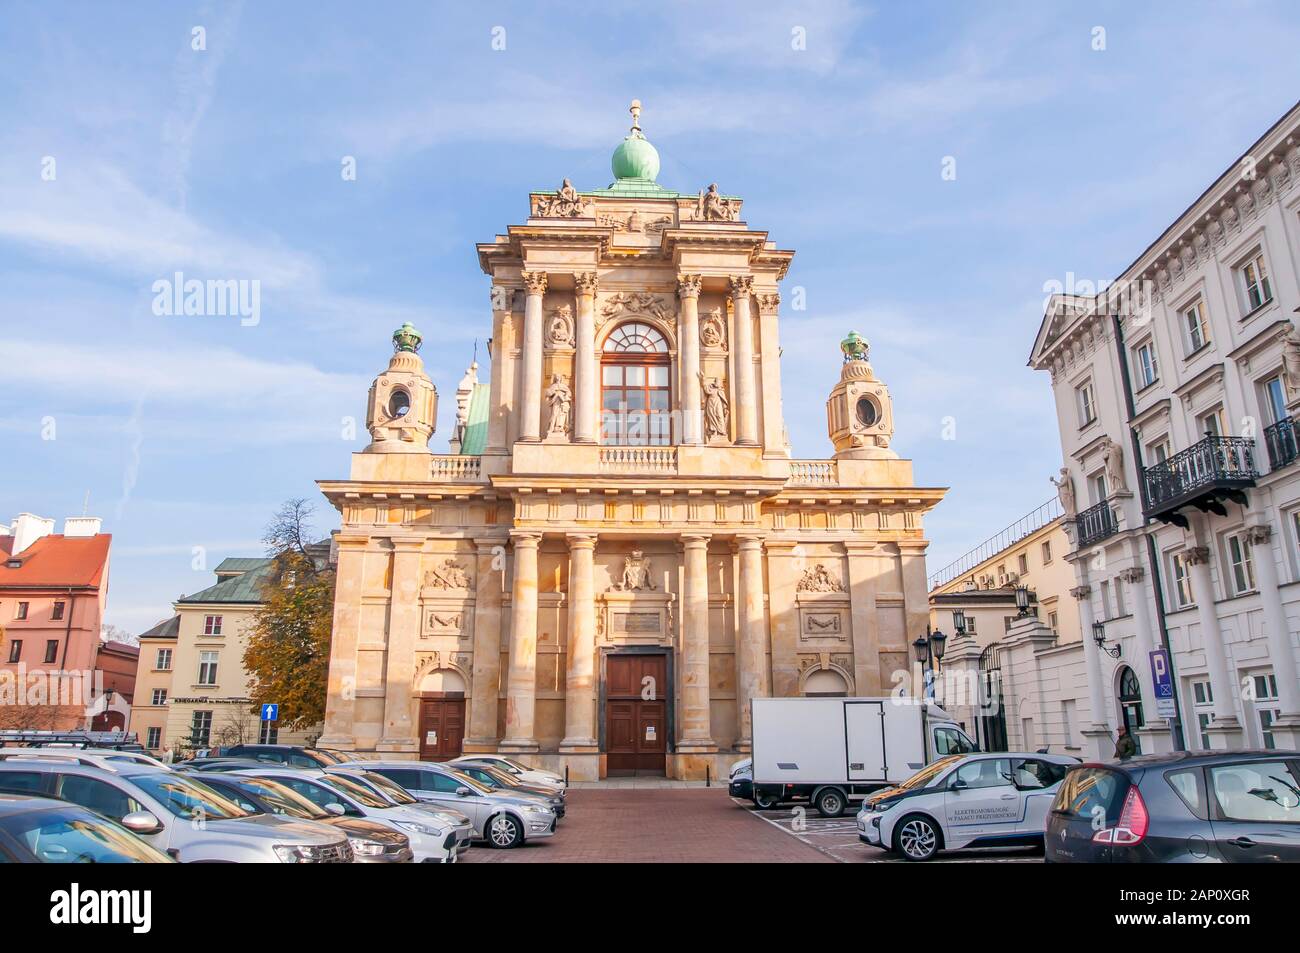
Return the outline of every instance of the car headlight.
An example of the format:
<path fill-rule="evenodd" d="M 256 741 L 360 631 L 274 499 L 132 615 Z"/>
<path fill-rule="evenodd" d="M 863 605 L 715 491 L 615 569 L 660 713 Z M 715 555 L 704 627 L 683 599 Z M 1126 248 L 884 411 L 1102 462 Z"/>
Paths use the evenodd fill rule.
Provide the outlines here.
<path fill-rule="evenodd" d="M 398 826 L 406 830 L 422 835 L 435 837 L 447 833 L 446 829 L 437 828 L 432 826 L 415 822 L 404 821 L 398 822 Z"/>
<path fill-rule="evenodd" d="M 538 803 L 531 803 L 523 806 L 523 811 L 534 813 L 550 813 L 550 806 Z"/>
<path fill-rule="evenodd" d="M 348 838 L 349 842 L 355 855 L 376 856 L 384 853 L 385 847 L 382 843 L 376 841 L 372 841 L 354 838 Z"/>
<path fill-rule="evenodd" d="M 284 863 L 308 863 L 317 862 L 321 855 L 321 848 L 308 845 L 274 845 L 273 849 L 279 860 Z"/>

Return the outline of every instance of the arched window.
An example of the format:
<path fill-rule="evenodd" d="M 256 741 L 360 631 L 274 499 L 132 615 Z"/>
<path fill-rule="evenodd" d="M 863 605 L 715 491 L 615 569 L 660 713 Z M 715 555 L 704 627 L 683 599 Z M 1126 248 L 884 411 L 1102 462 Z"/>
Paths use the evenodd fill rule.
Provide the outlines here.
<path fill-rule="evenodd" d="M 668 345 L 662 334 L 649 324 L 634 321 L 622 324 L 613 330 L 604 343 L 601 364 L 602 396 L 601 443 L 617 445 L 668 445 L 672 443 L 670 366 L 671 362 Z"/>
<path fill-rule="evenodd" d="M 1128 734 L 1140 748 L 1140 742 L 1136 730 L 1144 726 L 1144 717 L 1140 682 L 1134 670 L 1128 666 L 1123 666 L 1120 671 L 1119 680 L 1119 699 L 1122 719 Z"/>

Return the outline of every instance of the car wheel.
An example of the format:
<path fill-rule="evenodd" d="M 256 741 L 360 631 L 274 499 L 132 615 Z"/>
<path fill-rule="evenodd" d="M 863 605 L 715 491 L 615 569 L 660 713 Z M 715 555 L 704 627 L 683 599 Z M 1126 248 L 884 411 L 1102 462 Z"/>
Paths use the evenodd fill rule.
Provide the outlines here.
<path fill-rule="evenodd" d="M 940 848 L 940 835 L 933 821 L 922 815 L 910 815 L 901 821 L 895 831 L 894 838 L 895 849 L 910 861 L 925 861 L 931 859 Z"/>
<path fill-rule="evenodd" d="M 501 814 L 494 817 L 489 821 L 487 831 L 489 843 L 495 848 L 506 849 L 516 847 L 523 839 L 523 832 L 521 826 L 517 820 L 508 814 Z"/>
<path fill-rule="evenodd" d="M 832 788 L 824 790 L 818 794 L 815 806 L 823 817 L 832 818 L 840 816 L 843 812 L 846 805 L 846 797 L 837 789 Z"/>
<path fill-rule="evenodd" d="M 758 809 L 765 810 L 771 809 L 777 807 L 780 802 L 779 798 L 769 793 L 755 791 L 753 795 L 753 802 Z"/>

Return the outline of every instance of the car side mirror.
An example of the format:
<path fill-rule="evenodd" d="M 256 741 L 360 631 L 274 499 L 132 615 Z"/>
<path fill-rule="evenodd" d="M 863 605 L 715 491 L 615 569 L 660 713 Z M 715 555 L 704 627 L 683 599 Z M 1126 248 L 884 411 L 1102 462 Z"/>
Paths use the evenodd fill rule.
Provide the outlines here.
<path fill-rule="evenodd" d="M 461 786 L 456 789 L 457 796 L 462 797 L 468 797 L 472 793 L 470 788 L 465 786 Z"/>
<path fill-rule="evenodd" d="M 959 778 L 954 778 L 949 784 L 949 790 L 961 790 L 969 787 L 968 783 Z"/>
<path fill-rule="evenodd" d="M 337 816 L 342 816 L 346 814 L 346 810 L 344 806 L 337 802 L 333 802 L 326 804 L 324 809 L 331 814 Z"/>
<path fill-rule="evenodd" d="M 157 833 L 163 830 L 163 826 L 156 816 L 150 812 L 144 810 L 129 813 L 122 818 L 121 823 L 126 829 L 138 835 L 149 835 Z"/>

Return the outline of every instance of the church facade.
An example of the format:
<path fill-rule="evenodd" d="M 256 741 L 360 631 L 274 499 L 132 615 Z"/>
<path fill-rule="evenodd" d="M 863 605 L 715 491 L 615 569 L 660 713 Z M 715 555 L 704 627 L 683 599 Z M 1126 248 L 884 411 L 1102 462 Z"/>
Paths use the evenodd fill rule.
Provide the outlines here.
<path fill-rule="evenodd" d="M 578 780 L 633 773 L 685 778 L 725 777 L 728 765 L 750 748 L 750 699 L 768 695 L 885 694 L 911 669 L 910 642 L 925 629 L 928 613 L 923 518 L 945 491 L 914 486 L 912 465 L 890 449 L 894 420 L 888 390 L 871 369 L 865 339 L 849 334 L 839 381 L 828 381 L 827 426 L 834 455 L 816 460 L 791 459 L 781 402 L 779 289 L 793 256 L 743 220 L 741 200 L 710 186 L 691 195 L 657 185 L 659 156 L 639 128 L 639 104 L 633 103 L 633 127 L 612 158 L 615 181 L 606 189 L 533 192 L 526 220 L 477 248 L 491 300 L 490 380 L 463 388 L 451 455 L 430 451 L 438 394 L 418 355 L 420 335 L 407 325 L 394 334 L 393 358 L 371 387 L 367 416 L 372 443 L 352 457 L 350 478 L 319 483 L 342 517 L 324 746 L 389 757 L 440 759 L 473 752 L 513 753 Z"/>

